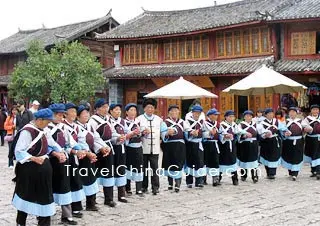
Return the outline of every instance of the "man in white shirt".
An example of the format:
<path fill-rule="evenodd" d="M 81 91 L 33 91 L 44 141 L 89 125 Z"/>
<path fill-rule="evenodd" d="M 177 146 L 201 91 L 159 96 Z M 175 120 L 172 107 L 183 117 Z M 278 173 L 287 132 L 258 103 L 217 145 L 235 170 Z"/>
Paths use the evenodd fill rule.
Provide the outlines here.
<path fill-rule="evenodd" d="M 39 108 L 40 104 L 37 100 L 34 100 L 32 103 L 32 105 L 30 109 L 29 110 L 33 113 L 37 112 Z"/>

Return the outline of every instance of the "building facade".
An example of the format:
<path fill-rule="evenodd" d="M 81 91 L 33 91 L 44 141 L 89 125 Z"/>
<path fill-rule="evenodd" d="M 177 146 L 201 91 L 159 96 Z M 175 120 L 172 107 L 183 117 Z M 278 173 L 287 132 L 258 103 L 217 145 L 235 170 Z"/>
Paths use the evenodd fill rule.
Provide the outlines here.
<path fill-rule="evenodd" d="M 113 67 L 114 56 L 113 45 L 106 42 L 98 42 L 95 38 L 95 33 L 102 33 L 111 30 L 120 24 L 110 15 L 111 11 L 105 16 L 97 19 L 63 26 L 54 28 L 44 28 L 33 30 L 19 30 L 19 32 L 7 38 L 0 41 L 0 104 L 3 106 L 12 104 L 12 100 L 8 100 L 7 89 L 10 79 L 10 74 L 13 72 L 15 64 L 21 61 L 25 61 L 27 58 L 26 50 L 29 44 L 33 40 L 37 40 L 43 43 L 46 49 L 53 47 L 55 43 L 63 41 L 74 41 L 76 40 L 87 46 L 100 63 L 102 64 L 103 68 L 108 68 Z M 106 92 L 104 91 L 98 95 L 106 96 Z"/>
<path fill-rule="evenodd" d="M 221 91 L 257 69 L 263 64 L 273 68 L 273 69 L 309 86 L 316 86 L 320 80 L 320 42 L 319 35 L 320 7 L 319 0 L 246 0 L 228 4 L 196 9 L 176 11 L 145 11 L 140 15 L 110 31 L 96 35 L 97 39 L 103 42 L 108 42 L 114 44 L 115 56 L 115 67 L 104 70 L 104 74 L 109 80 L 109 101 L 125 104 L 132 102 L 138 103 L 140 107 L 144 95 L 177 79 L 181 76 L 190 81 L 218 95 L 218 99 L 201 98 L 202 105 L 206 111 L 212 107 L 218 108 L 222 113 L 229 109 L 234 109 L 238 115 L 248 108 L 255 111 L 259 108 L 271 107 L 275 109 L 285 104 L 285 97 L 277 94 L 262 96 L 235 96 Z M 192 100 L 173 100 L 159 99 L 158 113 L 162 116 L 166 116 L 167 106 L 174 103 L 180 106 L 184 115 L 190 107 Z M 318 96 L 303 101 L 306 106 L 311 102 L 319 102 Z M 288 94 L 288 98 L 294 97 L 302 100 L 302 94 Z"/>

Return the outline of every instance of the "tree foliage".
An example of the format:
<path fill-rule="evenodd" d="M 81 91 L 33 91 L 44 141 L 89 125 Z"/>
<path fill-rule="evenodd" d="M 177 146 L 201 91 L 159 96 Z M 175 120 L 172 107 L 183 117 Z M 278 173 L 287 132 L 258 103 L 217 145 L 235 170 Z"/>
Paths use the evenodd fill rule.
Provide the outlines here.
<path fill-rule="evenodd" d="M 77 42 L 68 43 L 64 42 L 59 43 L 48 51 L 37 41 L 32 41 L 27 50 L 28 59 L 24 62 L 19 62 L 15 67 L 9 86 L 9 96 L 15 99 L 37 99 L 44 103 L 53 101 L 58 102 L 64 102 L 68 101 L 77 102 L 88 99 L 94 95 L 96 90 L 106 87 L 102 72 L 101 65 L 91 53 L 87 47 Z"/>

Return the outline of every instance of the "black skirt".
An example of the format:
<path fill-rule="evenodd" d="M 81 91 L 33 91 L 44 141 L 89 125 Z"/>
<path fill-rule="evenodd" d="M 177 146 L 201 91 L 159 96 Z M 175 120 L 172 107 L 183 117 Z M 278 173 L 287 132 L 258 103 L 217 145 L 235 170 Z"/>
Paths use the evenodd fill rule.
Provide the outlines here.
<path fill-rule="evenodd" d="M 260 156 L 260 162 L 264 165 L 271 168 L 275 168 L 279 166 L 280 165 L 281 147 L 281 141 L 279 137 L 271 137 L 273 138 L 268 138 L 261 140 L 260 145 L 261 143 Z"/>
<path fill-rule="evenodd" d="M 222 144 L 223 143 L 219 142 L 220 153 L 219 160 L 220 168 L 220 172 L 225 172 L 223 173 L 229 172 L 229 173 L 233 172 L 237 170 L 237 151 L 235 141 L 227 141 L 226 142 Z"/>
<path fill-rule="evenodd" d="M 208 142 L 203 142 L 204 154 L 204 161 L 207 168 L 213 168 L 218 169 L 219 167 L 219 151 L 217 148 L 218 142 L 216 145 L 216 142 L 212 142 L 206 141 Z"/>
<path fill-rule="evenodd" d="M 305 141 L 305 154 L 308 158 L 309 156 L 310 161 L 312 161 L 316 160 L 320 158 L 320 143 L 317 137 L 312 137 L 306 136 Z"/>
<path fill-rule="evenodd" d="M 162 149 L 163 151 L 162 167 L 166 170 L 175 171 L 180 171 L 182 170 L 185 163 L 186 157 L 186 147 L 184 143 L 180 142 L 171 142 L 167 143 L 163 143 Z"/>
<path fill-rule="evenodd" d="M 82 182 L 81 177 L 79 171 L 79 166 L 76 164 L 75 155 L 71 155 L 73 154 L 69 155 L 69 160 L 71 167 L 69 167 L 69 172 L 70 182 L 71 192 L 75 192 L 78 191 L 82 189 Z M 72 170 L 75 169 L 77 170 Z"/>
<path fill-rule="evenodd" d="M 191 142 L 187 142 L 186 145 L 186 166 L 189 168 L 197 170 L 203 168 L 204 166 L 204 154 L 203 150 L 200 149 L 199 143 Z"/>
<path fill-rule="evenodd" d="M 239 164 L 240 168 L 251 169 L 249 168 L 254 168 L 258 167 L 258 147 L 259 145 L 257 140 L 253 140 L 252 142 L 250 141 L 244 141 L 240 143 L 238 143 L 237 150 L 237 155 L 239 162 Z"/>
<path fill-rule="evenodd" d="M 37 164 L 33 162 L 27 162 L 23 164 L 17 163 L 15 171 L 16 173 L 16 183 L 15 192 L 19 197 L 25 201 L 42 205 L 47 205 L 53 203 L 52 180 L 52 168 L 49 160 L 45 159 L 42 165 Z"/>
<path fill-rule="evenodd" d="M 55 157 L 51 157 L 50 160 L 52 167 L 53 171 L 52 178 L 52 185 L 53 193 L 60 194 L 65 194 L 71 191 L 70 182 L 70 178 L 68 175 L 69 172 L 68 171 L 67 165 L 69 165 L 69 159 L 65 160 L 67 161 L 63 163 L 59 163 L 59 160 Z"/>
<path fill-rule="evenodd" d="M 293 171 L 299 171 L 301 167 L 301 163 L 303 162 L 303 147 L 304 143 L 303 139 L 300 139 L 296 140 L 296 144 L 294 146 L 294 140 L 288 140 L 288 139 L 283 141 L 282 158 L 282 165 L 286 168 Z"/>
<path fill-rule="evenodd" d="M 114 174 L 115 178 L 118 177 L 122 177 L 125 175 L 126 171 L 126 154 L 124 150 L 125 148 L 121 145 L 115 145 L 113 146 L 115 154 L 114 157 Z"/>
<path fill-rule="evenodd" d="M 86 157 L 80 160 L 79 161 L 79 169 L 86 169 L 87 173 L 85 175 L 81 175 L 81 180 L 84 186 L 89 186 L 96 182 L 96 177 L 94 173 L 96 170 L 95 164 L 91 162 L 89 158 Z M 81 171 L 81 173 L 83 172 L 85 171 Z"/>
<path fill-rule="evenodd" d="M 132 170 L 130 169 L 134 169 L 139 173 L 141 173 L 143 170 L 143 151 L 142 147 L 136 148 L 126 146 L 126 162 L 127 170 L 130 171 Z"/>

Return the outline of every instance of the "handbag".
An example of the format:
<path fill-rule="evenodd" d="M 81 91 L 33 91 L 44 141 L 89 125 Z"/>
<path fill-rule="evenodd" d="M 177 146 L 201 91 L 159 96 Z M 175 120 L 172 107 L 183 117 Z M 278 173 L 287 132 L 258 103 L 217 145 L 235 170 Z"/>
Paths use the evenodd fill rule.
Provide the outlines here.
<path fill-rule="evenodd" d="M 8 142 L 12 142 L 14 138 L 14 136 L 12 135 L 6 135 L 4 138 L 4 140 Z"/>

